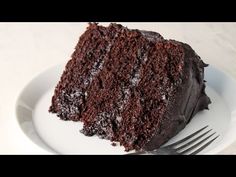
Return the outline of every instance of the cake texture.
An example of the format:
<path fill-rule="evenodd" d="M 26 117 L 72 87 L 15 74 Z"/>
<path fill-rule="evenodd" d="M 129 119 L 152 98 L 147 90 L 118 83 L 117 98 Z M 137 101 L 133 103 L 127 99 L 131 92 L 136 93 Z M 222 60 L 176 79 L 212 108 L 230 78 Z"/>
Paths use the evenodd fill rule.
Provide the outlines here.
<path fill-rule="evenodd" d="M 204 69 L 207 66 L 189 45 L 178 41 L 164 39 L 159 33 L 139 30 L 131 30 L 118 24 L 110 24 L 107 28 L 91 22 L 79 40 L 71 59 L 67 64 L 59 82 L 56 86 L 49 111 L 56 114 L 60 119 L 65 120 L 79 121 L 83 122 L 83 128 L 81 132 L 88 136 L 96 135 L 102 138 L 108 139 L 114 142 L 118 142 L 125 147 L 125 151 L 134 150 L 152 150 L 159 147 L 185 127 L 196 113 L 207 108 L 211 101 L 205 92 Z"/>

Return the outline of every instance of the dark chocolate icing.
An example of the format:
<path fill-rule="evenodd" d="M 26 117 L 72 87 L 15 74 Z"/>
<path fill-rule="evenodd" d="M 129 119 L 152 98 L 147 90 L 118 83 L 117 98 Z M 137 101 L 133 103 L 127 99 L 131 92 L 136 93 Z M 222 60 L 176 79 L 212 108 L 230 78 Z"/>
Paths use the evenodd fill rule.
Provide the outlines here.
<path fill-rule="evenodd" d="M 179 132 L 186 126 L 196 113 L 204 109 L 208 109 L 208 106 L 211 102 L 209 98 L 205 92 L 204 69 L 207 66 L 199 57 L 189 45 L 182 43 L 185 53 L 184 75 L 190 76 L 185 81 L 184 79 L 182 84 L 177 88 L 177 92 L 172 99 L 173 100 L 169 106 L 166 112 L 165 117 L 165 121 L 162 121 L 160 127 L 150 141 L 145 145 L 144 150 L 151 150 L 155 149 L 159 147 L 166 142 L 172 137 L 176 135 Z"/>

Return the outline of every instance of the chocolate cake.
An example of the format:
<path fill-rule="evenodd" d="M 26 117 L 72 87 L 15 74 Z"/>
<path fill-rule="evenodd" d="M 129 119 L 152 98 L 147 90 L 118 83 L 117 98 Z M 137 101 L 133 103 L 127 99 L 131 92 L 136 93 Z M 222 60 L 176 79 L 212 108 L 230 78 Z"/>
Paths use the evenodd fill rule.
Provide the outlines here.
<path fill-rule="evenodd" d="M 111 24 L 106 28 L 95 23 L 91 23 L 79 40 L 71 59 L 67 64 L 59 82 L 56 86 L 49 111 L 58 115 L 62 120 L 83 121 L 83 128 L 81 132 L 88 136 L 98 135 L 100 138 L 104 138 L 119 143 L 124 146 L 126 151 L 133 150 L 151 150 L 157 148 L 163 144 L 185 127 L 196 113 L 207 108 L 210 100 L 205 92 L 204 69 L 207 65 L 200 58 L 191 47 L 187 44 L 173 40 L 166 40 L 158 33 L 154 32 L 137 30 L 131 30 L 118 24 Z"/>

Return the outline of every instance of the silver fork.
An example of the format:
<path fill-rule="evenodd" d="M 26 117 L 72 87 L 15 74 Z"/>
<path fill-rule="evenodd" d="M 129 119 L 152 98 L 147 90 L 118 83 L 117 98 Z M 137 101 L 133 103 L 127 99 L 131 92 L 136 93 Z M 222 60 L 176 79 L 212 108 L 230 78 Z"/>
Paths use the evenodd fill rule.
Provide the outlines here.
<path fill-rule="evenodd" d="M 152 151 L 141 151 L 133 153 L 127 154 L 130 155 L 143 155 L 147 154 L 152 155 L 196 155 L 208 146 L 216 139 L 220 136 L 219 135 L 208 141 L 206 141 L 216 133 L 217 132 L 212 133 L 200 141 L 198 143 L 197 141 L 208 134 L 212 129 L 209 130 L 199 135 L 199 133 L 206 129 L 208 126 L 208 125 L 204 127 L 188 136 L 174 143 L 160 148 Z M 192 139 L 191 138 L 195 137 L 195 138 L 188 142 L 185 141 Z"/>

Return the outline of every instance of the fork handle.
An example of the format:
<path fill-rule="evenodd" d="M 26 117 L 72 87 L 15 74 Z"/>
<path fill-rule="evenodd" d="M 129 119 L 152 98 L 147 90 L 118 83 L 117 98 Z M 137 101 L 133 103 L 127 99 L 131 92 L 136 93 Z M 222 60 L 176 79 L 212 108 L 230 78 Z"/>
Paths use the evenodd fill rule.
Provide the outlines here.
<path fill-rule="evenodd" d="M 163 148 L 159 148 L 159 149 L 151 151 L 140 151 L 132 153 L 126 154 L 129 155 L 178 155 L 178 153 L 172 150 L 167 150 Z"/>
<path fill-rule="evenodd" d="M 146 151 L 139 151 L 135 152 L 126 154 L 127 155 L 148 155 L 150 154 Z"/>

